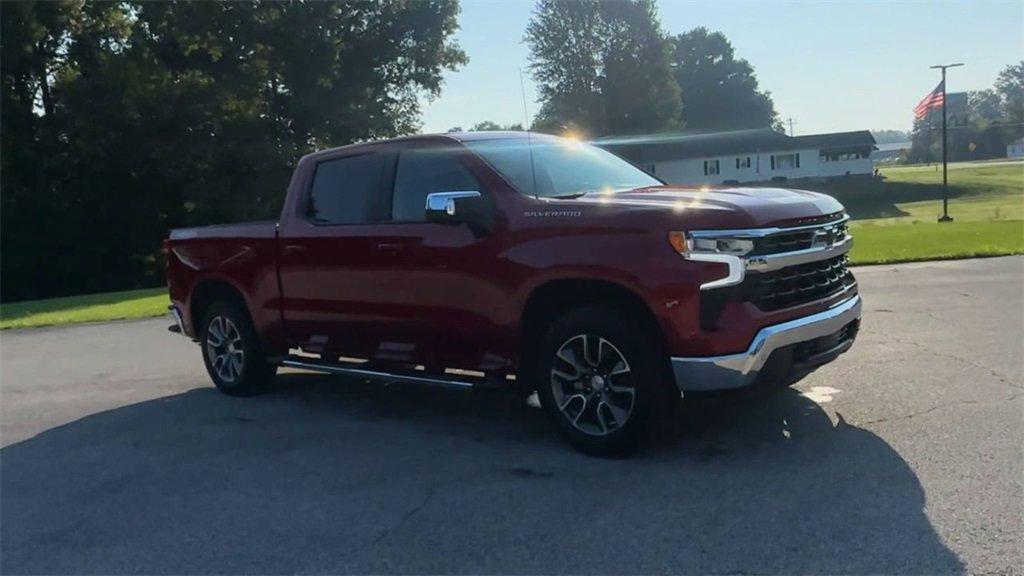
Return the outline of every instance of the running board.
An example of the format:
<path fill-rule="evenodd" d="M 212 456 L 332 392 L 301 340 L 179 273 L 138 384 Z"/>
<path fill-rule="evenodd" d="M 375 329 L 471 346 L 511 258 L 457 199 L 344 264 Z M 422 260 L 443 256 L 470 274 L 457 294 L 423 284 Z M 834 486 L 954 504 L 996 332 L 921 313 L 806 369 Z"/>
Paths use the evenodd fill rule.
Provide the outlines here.
<path fill-rule="evenodd" d="M 312 358 L 289 356 L 280 361 L 281 366 L 313 371 L 369 379 L 422 384 L 467 390 L 482 387 L 495 387 L 495 383 L 482 378 L 471 381 L 443 377 L 413 374 L 405 372 L 397 373 L 368 369 L 360 365 L 356 365 L 328 362 Z"/>

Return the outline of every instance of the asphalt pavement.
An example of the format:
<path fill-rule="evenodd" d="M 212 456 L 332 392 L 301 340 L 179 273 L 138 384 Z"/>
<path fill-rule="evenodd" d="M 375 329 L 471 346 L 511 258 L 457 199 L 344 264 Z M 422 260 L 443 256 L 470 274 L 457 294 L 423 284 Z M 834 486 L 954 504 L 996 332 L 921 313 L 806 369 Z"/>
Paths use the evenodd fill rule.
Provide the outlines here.
<path fill-rule="evenodd" d="M 673 437 L 629 459 L 600 459 L 576 453 L 558 438 L 539 412 L 508 393 L 451 391 L 285 372 L 271 392 L 248 400 L 224 397 L 211 388 L 196 346 L 166 331 L 167 319 L 0 332 L 0 565 L 1 573 L 617 573 L 1022 573 L 1024 446 L 1024 257 L 856 268 L 866 306 L 860 337 L 853 350 L 791 389 L 763 399 L 711 399 L 689 402 Z"/>

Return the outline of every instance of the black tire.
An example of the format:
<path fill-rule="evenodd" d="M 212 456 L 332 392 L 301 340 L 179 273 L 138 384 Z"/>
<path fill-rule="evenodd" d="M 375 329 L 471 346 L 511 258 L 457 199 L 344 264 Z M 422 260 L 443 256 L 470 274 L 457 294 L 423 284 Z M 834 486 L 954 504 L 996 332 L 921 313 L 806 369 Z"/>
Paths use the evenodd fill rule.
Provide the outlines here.
<path fill-rule="evenodd" d="M 536 351 L 533 376 L 542 405 L 562 436 L 576 448 L 590 454 L 622 456 L 631 453 L 660 429 L 658 423 L 678 412 L 681 397 L 670 376 L 664 351 L 656 332 L 624 311 L 602 306 L 575 309 L 555 319 L 546 330 Z M 582 378 L 562 378 L 564 374 L 579 374 L 579 356 L 588 354 L 592 357 L 584 363 L 594 372 L 583 371 Z M 581 349 L 587 337 L 591 338 L 586 349 Z M 616 413 L 625 415 L 618 423 Z M 626 393 L 625 388 L 633 388 L 633 393 Z M 592 351 L 596 342 L 599 352 Z M 576 364 L 565 358 L 575 358 Z"/>
<path fill-rule="evenodd" d="M 261 344 L 246 310 L 236 303 L 228 301 L 218 301 L 211 304 L 204 317 L 200 335 L 200 344 L 205 366 L 213 382 L 220 391 L 231 396 L 252 396 L 265 389 L 276 374 L 277 366 L 267 362 Z M 233 358 L 229 366 L 223 358 Z"/>

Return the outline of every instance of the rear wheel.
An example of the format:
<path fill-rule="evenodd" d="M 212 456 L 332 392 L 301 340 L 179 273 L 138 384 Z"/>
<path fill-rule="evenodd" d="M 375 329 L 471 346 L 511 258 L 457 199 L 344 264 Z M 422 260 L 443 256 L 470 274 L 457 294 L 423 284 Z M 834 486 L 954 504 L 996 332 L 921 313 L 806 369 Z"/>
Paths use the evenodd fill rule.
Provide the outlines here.
<path fill-rule="evenodd" d="M 622 454 L 632 452 L 648 434 L 659 417 L 674 412 L 681 398 L 667 375 L 663 354 L 655 334 L 622 312 L 606 307 L 590 307 L 572 311 L 560 317 L 550 325 L 538 350 L 535 379 L 542 404 L 560 432 L 572 445 L 586 452 L 604 454 Z"/>
<path fill-rule="evenodd" d="M 257 393 L 267 386 L 276 372 L 276 366 L 268 363 L 263 353 L 258 337 L 246 312 L 242 307 L 232 302 L 218 301 L 211 305 L 205 316 L 200 341 L 205 365 L 212 380 L 220 391 L 231 396 L 249 396 Z"/>

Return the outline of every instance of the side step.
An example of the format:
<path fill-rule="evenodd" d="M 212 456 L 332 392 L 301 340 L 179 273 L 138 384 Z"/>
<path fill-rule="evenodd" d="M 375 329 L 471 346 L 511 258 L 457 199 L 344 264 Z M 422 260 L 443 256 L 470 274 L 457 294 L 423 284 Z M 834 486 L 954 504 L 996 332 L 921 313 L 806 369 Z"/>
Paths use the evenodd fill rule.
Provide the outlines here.
<path fill-rule="evenodd" d="M 480 378 L 457 379 L 447 375 L 429 375 L 412 372 L 393 372 L 371 369 L 362 364 L 355 364 L 324 361 L 319 359 L 299 356 L 288 356 L 278 363 L 282 366 L 325 373 L 336 374 L 368 379 L 422 384 L 467 390 L 478 388 L 497 388 L 501 384 L 492 379 Z"/>

